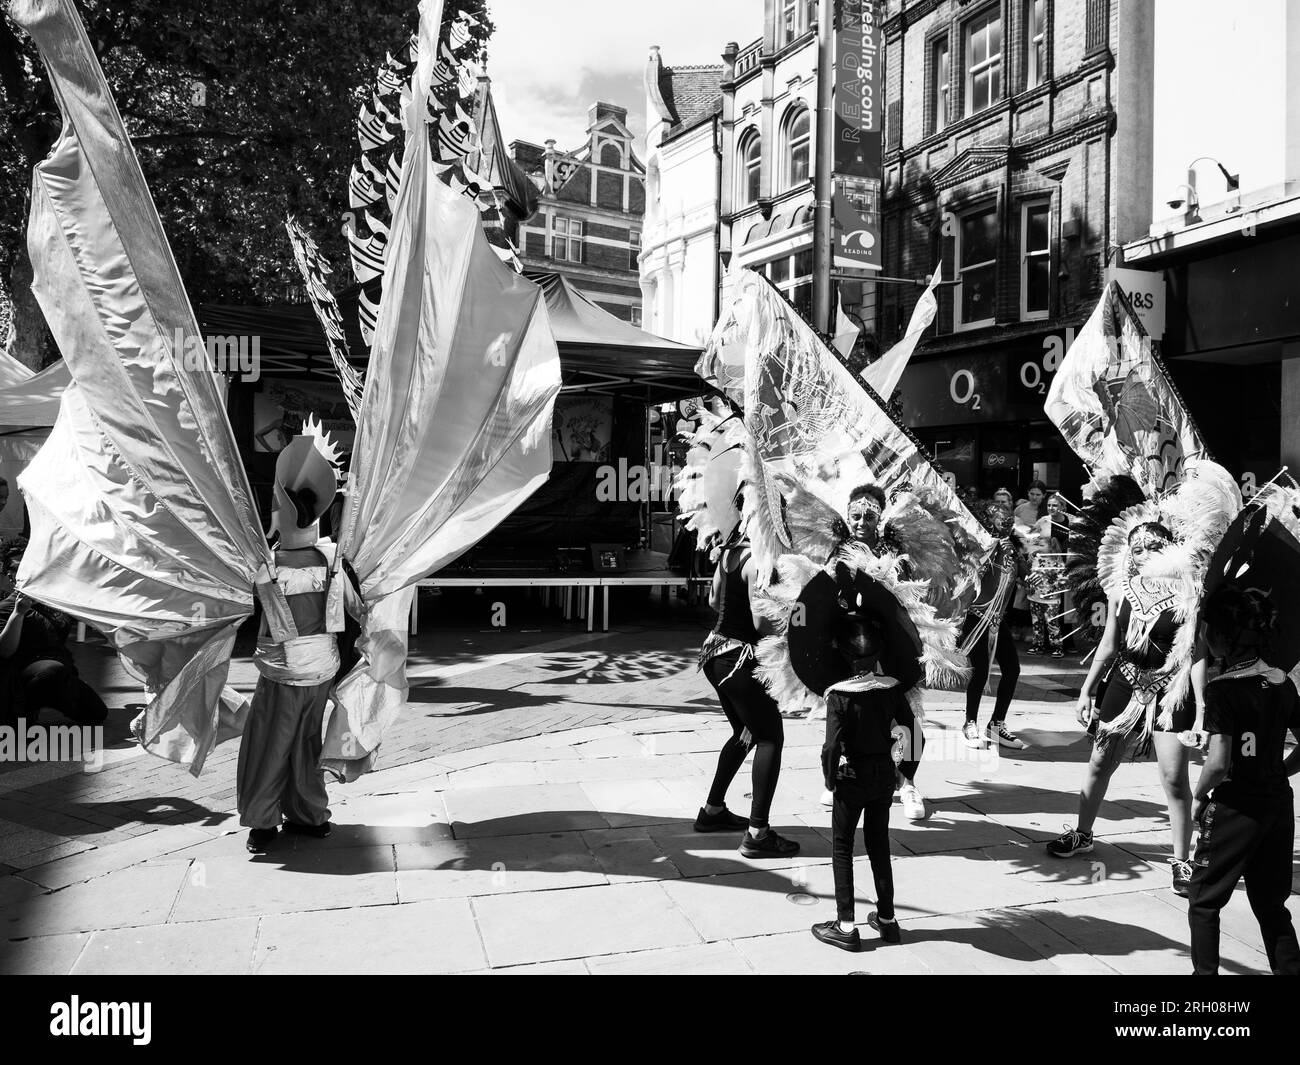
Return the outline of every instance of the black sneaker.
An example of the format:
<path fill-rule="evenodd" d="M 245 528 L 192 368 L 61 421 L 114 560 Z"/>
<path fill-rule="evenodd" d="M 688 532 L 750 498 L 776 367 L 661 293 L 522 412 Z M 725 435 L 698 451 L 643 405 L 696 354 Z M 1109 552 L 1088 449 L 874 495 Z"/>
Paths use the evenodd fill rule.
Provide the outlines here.
<path fill-rule="evenodd" d="M 1064 650 L 1059 646 L 1052 649 L 1050 653 L 1051 658 L 1064 658 Z"/>
<path fill-rule="evenodd" d="M 792 856 L 800 852 L 800 843 L 785 838 L 769 828 L 762 836 L 755 838 L 747 830 L 739 848 L 741 855 L 748 858 L 783 858 Z"/>
<path fill-rule="evenodd" d="M 267 852 L 278 835 L 278 829 L 274 828 L 250 830 L 246 843 L 246 849 L 251 853 L 258 854 Z"/>
<path fill-rule="evenodd" d="M 1093 837 L 1091 832 L 1083 832 L 1067 826 L 1065 830 L 1061 836 L 1049 842 L 1046 846 L 1047 853 L 1053 857 L 1062 858 L 1068 858 L 1077 853 L 1085 853 L 1093 851 Z"/>
<path fill-rule="evenodd" d="M 888 944 L 899 944 L 901 940 L 901 931 L 899 923 L 896 918 L 892 921 L 888 922 L 881 920 L 877 912 L 873 910 L 868 917 L 868 924 L 879 933 L 883 941 Z"/>
<path fill-rule="evenodd" d="M 1172 875 L 1172 889 L 1176 895 L 1186 898 L 1189 894 L 1189 886 L 1193 870 L 1190 861 L 1171 858 L 1170 862 Z"/>
<path fill-rule="evenodd" d="M 329 837 L 332 830 L 331 823 L 327 821 L 319 825 L 311 825 L 290 821 L 286 821 L 283 826 L 285 832 L 317 839 L 323 839 Z"/>
<path fill-rule="evenodd" d="M 861 950 L 861 942 L 859 933 L 856 927 L 849 933 L 845 933 L 840 929 L 838 921 L 833 920 L 813 925 L 811 929 L 813 936 L 821 942 L 849 952 L 857 952 Z"/>
<path fill-rule="evenodd" d="M 721 811 L 715 814 L 706 813 L 705 807 L 701 807 L 693 826 L 695 831 L 703 833 L 745 831 L 749 825 L 748 819 L 735 814 L 724 807 Z"/>

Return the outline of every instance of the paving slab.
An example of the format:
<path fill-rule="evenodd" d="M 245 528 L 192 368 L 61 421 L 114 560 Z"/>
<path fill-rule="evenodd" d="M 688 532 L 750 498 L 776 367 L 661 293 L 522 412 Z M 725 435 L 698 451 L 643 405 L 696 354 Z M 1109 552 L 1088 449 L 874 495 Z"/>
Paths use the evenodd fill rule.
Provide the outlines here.
<path fill-rule="evenodd" d="M 680 878 L 683 874 L 645 827 L 585 831 L 581 836 L 610 883 L 634 882 L 640 880 L 667 880 Z"/>
<path fill-rule="evenodd" d="M 466 898 L 356 908 L 342 915 L 334 911 L 274 915 L 263 918 L 252 968 L 258 974 L 360 975 L 454 973 L 483 969 L 486 959 L 470 904 Z"/>
<path fill-rule="evenodd" d="M 1108 897 L 1102 904 L 1090 899 L 1028 908 L 1032 915 L 1075 945 L 1119 972 L 1131 975 L 1190 974 L 1191 966 L 1188 950 L 1189 935 L 1185 910 L 1167 904 L 1153 893 L 1135 892 Z M 1221 972 L 1225 974 L 1267 973 L 1267 960 L 1261 952 L 1227 934 L 1221 937 Z"/>
<path fill-rule="evenodd" d="M 255 917 L 188 924 L 166 924 L 124 929 L 103 930 L 93 933 L 72 969 L 72 975 L 126 974 L 131 975 L 244 975 L 250 972 L 258 922 Z"/>
<path fill-rule="evenodd" d="M 30 896 L 0 913 L 0 939 L 54 935 L 62 933 L 161 924 L 168 920 L 189 870 L 187 864 L 171 862 L 143 865 L 113 872 L 85 884 L 75 884 L 60 891 Z"/>
<path fill-rule="evenodd" d="M 399 897 L 403 903 L 436 898 L 464 898 L 507 893 L 534 892 L 608 884 L 606 874 L 579 832 L 506 837 L 488 837 L 421 844 L 401 844 L 395 848 Z"/>
<path fill-rule="evenodd" d="M 92 934 L 82 932 L 53 935 L 43 935 L 21 940 L 0 940 L 0 975 L 10 976 L 23 975 L 68 975 Z"/>
<path fill-rule="evenodd" d="M 196 861 L 182 871 L 182 889 L 172 918 L 177 921 L 200 921 L 230 917 L 389 904 L 398 902 L 395 864 L 392 847 L 358 847 L 291 850 L 279 849 L 265 855 Z"/>
<path fill-rule="evenodd" d="M 533 832 L 571 831 L 611 826 L 595 808 L 582 788 L 575 784 L 459 789 L 443 794 L 448 816 L 456 838 L 468 838 L 476 836 L 515 835 Z"/>
<path fill-rule="evenodd" d="M 107 873 L 127 868 L 150 859 L 161 861 L 170 855 L 206 842 L 209 836 L 186 826 L 170 826 L 163 829 L 86 851 L 27 869 L 23 873 L 24 878 L 51 890 L 94 879 Z"/>
<path fill-rule="evenodd" d="M 592 975 L 656 975 L 669 976 L 692 975 L 752 975 L 754 971 L 743 955 L 730 943 L 711 943 L 702 945 L 636 952 L 589 959 L 586 966 Z"/>
<path fill-rule="evenodd" d="M 665 892 L 665 886 L 653 882 L 522 894 L 490 896 L 472 902 L 490 963 L 493 967 L 580 958 L 699 943 L 702 937 Z"/>

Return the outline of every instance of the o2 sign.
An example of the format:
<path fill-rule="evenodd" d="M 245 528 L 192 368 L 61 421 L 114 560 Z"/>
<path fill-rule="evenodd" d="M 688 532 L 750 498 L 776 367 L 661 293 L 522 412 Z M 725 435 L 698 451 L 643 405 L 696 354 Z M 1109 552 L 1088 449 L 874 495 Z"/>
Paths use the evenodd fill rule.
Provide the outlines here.
<path fill-rule="evenodd" d="M 982 397 L 977 390 L 976 378 L 969 369 L 961 369 L 956 371 L 950 376 L 949 387 L 949 393 L 952 400 L 959 405 L 964 406 L 969 405 L 972 412 L 981 410 Z"/>

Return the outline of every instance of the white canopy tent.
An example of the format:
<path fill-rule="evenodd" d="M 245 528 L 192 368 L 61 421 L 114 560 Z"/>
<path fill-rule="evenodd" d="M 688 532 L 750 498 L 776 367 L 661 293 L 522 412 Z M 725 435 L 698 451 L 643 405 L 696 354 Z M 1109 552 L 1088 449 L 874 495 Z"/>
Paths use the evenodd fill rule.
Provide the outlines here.
<path fill-rule="evenodd" d="M 9 501 L 0 511 L 0 540 L 20 534 L 24 526 L 23 505 L 17 489 L 17 477 L 32 459 L 45 439 L 58 414 L 61 397 L 70 380 L 66 364 L 61 361 L 37 374 L 6 353 L 0 351 L 0 474 L 9 484 Z"/>

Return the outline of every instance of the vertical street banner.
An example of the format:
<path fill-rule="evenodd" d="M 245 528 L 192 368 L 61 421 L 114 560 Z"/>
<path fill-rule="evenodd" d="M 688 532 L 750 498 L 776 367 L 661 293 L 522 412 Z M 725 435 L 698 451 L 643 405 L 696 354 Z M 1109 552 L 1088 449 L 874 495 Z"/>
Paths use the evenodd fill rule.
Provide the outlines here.
<path fill-rule="evenodd" d="M 838 269 L 882 269 L 879 214 L 881 188 L 884 110 L 883 37 L 875 0 L 840 0 L 835 30 L 834 154 L 832 212 L 834 236 L 833 266 Z"/>

